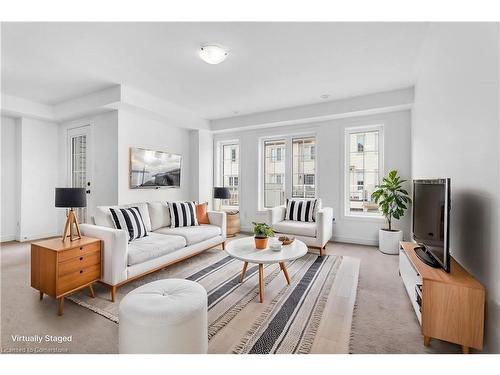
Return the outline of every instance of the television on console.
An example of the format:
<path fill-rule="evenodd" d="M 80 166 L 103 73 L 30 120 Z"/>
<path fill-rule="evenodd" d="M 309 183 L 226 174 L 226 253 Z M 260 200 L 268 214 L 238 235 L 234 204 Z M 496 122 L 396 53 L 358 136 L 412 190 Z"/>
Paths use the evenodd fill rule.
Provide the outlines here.
<path fill-rule="evenodd" d="M 450 272 L 449 232 L 450 226 L 450 178 L 443 178 L 441 179 L 425 179 L 413 181 L 413 221 L 412 226 L 413 238 L 419 246 L 415 250 L 418 257 L 427 264 L 434 267 L 442 267 L 446 272 Z"/>
<path fill-rule="evenodd" d="M 156 151 L 139 148 L 130 148 L 130 189 L 147 189 L 170 188 L 176 188 L 180 187 L 181 173 L 181 155 L 174 154 L 161 151 Z"/>

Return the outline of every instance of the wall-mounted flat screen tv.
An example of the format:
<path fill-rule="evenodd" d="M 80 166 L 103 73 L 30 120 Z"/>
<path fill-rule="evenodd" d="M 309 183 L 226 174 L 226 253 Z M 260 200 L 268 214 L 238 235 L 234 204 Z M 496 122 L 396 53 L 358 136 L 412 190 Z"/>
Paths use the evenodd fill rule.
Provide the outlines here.
<path fill-rule="evenodd" d="M 181 155 L 169 153 L 161 151 L 156 151 L 139 148 L 130 148 L 130 189 L 147 189 L 170 188 L 176 188 L 180 187 L 181 173 Z"/>

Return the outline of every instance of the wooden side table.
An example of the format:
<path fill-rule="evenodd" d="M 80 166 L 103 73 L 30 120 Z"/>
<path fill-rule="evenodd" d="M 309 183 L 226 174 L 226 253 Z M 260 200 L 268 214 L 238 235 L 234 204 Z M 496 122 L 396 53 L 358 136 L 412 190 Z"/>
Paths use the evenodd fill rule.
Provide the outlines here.
<path fill-rule="evenodd" d="M 238 233 L 240 232 L 240 216 L 239 211 L 235 210 L 233 211 L 226 211 L 227 222 L 226 235 L 229 237 L 233 237 Z"/>
<path fill-rule="evenodd" d="M 39 291 L 41 300 L 43 299 L 43 295 L 46 294 L 59 300 L 58 315 L 63 315 L 64 309 L 64 298 L 65 296 L 85 287 L 89 287 L 91 297 L 94 297 L 92 284 L 100 279 L 101 275 L 101 240 L 83 236 L 81 239 L 72 241 L 58 238 L 32 243 L 31 248 L 31 286 Z"/>

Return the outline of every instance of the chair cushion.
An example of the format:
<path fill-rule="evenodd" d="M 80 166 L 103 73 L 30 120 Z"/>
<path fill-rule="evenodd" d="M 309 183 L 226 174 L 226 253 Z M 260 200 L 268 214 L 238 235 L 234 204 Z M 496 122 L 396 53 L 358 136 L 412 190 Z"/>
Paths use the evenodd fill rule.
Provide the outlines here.
<path fill-rule="evenodd" d="M 172 235 L 181 236 L 186 239 L 187 245 L 192 245 L 217 236 L 221 234 L 221 228 L 217 226 L 208 224 L 202 224 L 197 226 L 181 227 L 174 228 L 168 227 L 160 228 L 153 233 L 158 233 Z"/>
<path fill-rule="evenodd" d="M 128 246 L 128 264 L 129 266 L 142 263 L 148 260 L 157 258 L 180 249 L 186 246 L 186 240 L 181 236 L 159 234 L 152 232 L 147 237 L 143 237 L 133 241 Z"/>
<path fill-rule="evenodd" d="M 307 222 L 314 222 L 315 220 L 316 209 L 317 199 L 287 199 L 286 206 L 286 211 L 285 218 L 289 220 Z"/>
<path fill-rule="evenodd" d="M 301 236 L 316 237 L 316 233 L 317 225 L 315 222 L 306 222 L 286 220 L 274 224 L 272 228 L 276 232 L 286 234 L 296 235 Z"/>
<path fill-rule="evenodd" d="M 150 215 L 151 223 L 151 230 L 154 231 L 162 227 L 170 226 L 171 222 L 170 219 L 170 215 L 169 208 L 167 202 L 163 201 L 156 201 L 154 202 L 148 202 L 148 207 Z"/>

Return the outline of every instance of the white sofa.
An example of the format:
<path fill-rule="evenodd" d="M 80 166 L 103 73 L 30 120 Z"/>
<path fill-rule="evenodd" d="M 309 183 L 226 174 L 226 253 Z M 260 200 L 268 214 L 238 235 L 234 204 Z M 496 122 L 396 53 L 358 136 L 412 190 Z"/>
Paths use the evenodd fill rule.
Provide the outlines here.
<path fill-rule="evenodd" d="M 166 202 L 142 202 L 119 207 L 138 207 L 149 235 L 128 243 L 128 232 L 114 228 L 109 208 L 118 206 L 103 206 L 97 207 L 94 224 L 81 224 L 80 228 L 83 235 L 101 239 L 103 243 L 103 265 L 101 281 L 111 287 L 111 298 L 114 303 L 117 287 L 127 282 L 163 268 L 169 265 L 193 256 L 218 245 L 222 244 L 223 249 L 226 238 L 226 213 L 209 211 L 208 215 L 210 224 L 205 224 L 189 227 L 171 228 L 168 206 Z"/>
<path fill-rule="evenodd" d="M 331 207 L 323 207 L 318 209 L 315 215 L 315 222 L 306 222 L 289 220 L 285 220 L 286 210 L 286 206 L 278 206 L 268 210 L 268 217 L 267 221 L 274 231 L 277 236 L 283 235 L 292 236 L 304 242 L 310 248 L 314 248 L 319 249 L 320 256 L 323 256 L 326 245 L 332 236 L 333 210 Z"/>

